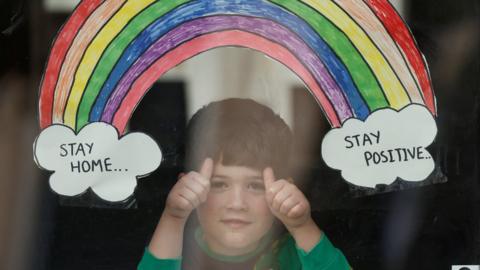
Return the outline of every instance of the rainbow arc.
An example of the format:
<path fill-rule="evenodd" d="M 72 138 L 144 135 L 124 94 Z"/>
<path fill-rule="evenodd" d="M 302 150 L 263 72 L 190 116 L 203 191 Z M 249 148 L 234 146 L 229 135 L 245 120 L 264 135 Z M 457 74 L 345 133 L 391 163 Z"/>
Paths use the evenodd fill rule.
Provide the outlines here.
<path fill-rule="evenodd" d="M 203 52 L 220 47 L 232 46 L 249 48 L 264 53 L 289 68 L 304 82 L 318 102 L 333 127 L 339 127 L 349 118 L 365 119 L 374 111 L 383 108 L 401 109 L 412 103 L 424 105 L 436 116 L 436 104 L 427 66 L 408 28 L 387 0 L 268 0 L 231 1 L 223 0 L 104 0 L 83 0 L 76 8 L 59 33 L 53 45 L 41 86 L 39 108 L 41 129 L 57 123 L 66 125 L 77 131 L 90 122 L 102 121 L 114 125 L 122 134 L 133 112 L 145 94 L 159 77 L 181 63 Z"/>

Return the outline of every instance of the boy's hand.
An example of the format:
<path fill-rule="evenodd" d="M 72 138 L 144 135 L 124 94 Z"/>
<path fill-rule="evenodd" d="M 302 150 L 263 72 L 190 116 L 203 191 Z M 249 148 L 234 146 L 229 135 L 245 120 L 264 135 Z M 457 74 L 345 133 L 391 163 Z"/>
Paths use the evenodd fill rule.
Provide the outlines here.
<path fill-rule="evenodd" d="M 310 205 L 303 193 L 293 184 L 285 180 L 276 180 L 272 168 L 266 168 L 263 172 L 264 182 L 266 190 L 266 200 L 273 214 L 284 224 L 295 240 L 297 246 L 307 252 L 308 252 L 320 241 L 322 232 L 311 218 Z"/>
<path fill-rule="evenodd" d="M 283 179 L 276 180 L 272 168 L 268 167 L 263 171 L 263 175 L 266 193 L 266 200 L 273 214 L 286 226 L 289 231 L 294 230 L 306 224 L 311 220 L 310 205 L 303 193 L 293 184 Z"/>
<path fill-rule="evenodd" d="M 167 198 L 164 213 L 173 217 L 186 220 L 193 210 L 206 200 L 210 187 L 210 180 L 213 169 L 213 159 L 207 158 L 204 162 L 199 172 L 192 171 L 181 176 L 170 192 Z"/>

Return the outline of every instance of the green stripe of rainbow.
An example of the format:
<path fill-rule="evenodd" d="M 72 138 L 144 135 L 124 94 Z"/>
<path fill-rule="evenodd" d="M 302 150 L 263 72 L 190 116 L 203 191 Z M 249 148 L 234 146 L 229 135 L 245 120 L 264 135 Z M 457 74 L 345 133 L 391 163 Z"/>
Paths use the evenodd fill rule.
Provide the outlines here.
<path fill-rule="evenodd" d="M 398 110 L 412 103 L 423 104 L 436 115 L 436 105 L 426 65 L 408 29 L 386 0 L 358 1 L 354 0 L 316 1 L 312 0 L 296 1 L 282 0 L 260 1 L 194 1 L 180 0 L 168 1 L 140 0 L 112 1 L 84 0 L 78 6 L 62 30 L 54 43 L 42 84 L 40 96 L 40 124 L 43 129 L 53 123 L 63 123 L 77 130 L 89 122 L 102 121 L 113 123 L 122 133 L 133 110 L 156 79 L 171 68 L 201 52 L 220 46 L 242 46 L 261 51 L 287 66 L 303 80 L 320 104 L 332 126 L 337 127 L 347 119 L 353 117 L 364 119 L 372 112 L 380 108 L 390 107 Z M 165 39 L 180 31 L 189 32 L 187 26 L 196 26 L 200 31 L 183 36 L 168 46 L 174 39 Z M 248 28 L 241 28 L 248 20 L 256 22 Z M 212 42 L 221 36 L 224 40 Z"/>

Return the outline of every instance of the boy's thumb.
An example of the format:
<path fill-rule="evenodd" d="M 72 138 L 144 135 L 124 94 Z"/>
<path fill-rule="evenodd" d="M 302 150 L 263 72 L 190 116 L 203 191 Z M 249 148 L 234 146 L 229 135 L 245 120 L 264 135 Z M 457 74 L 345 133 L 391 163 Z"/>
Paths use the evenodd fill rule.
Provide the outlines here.
<path fill-rule="evenodd" d="M 266 188 L 267 188 L 276 181 L 275 176 L 272 168 L 270 167 L 268 167 L 264 169 L 263 173 L 264 183 Z"/>
<path fill-rule="evenodd" d="M 210 180 L 211 177 L 213 172 L 213 160 L 210 158 L 206 158 L 203 163 L 199 173 L 204 177 L 209 180 Z"/>

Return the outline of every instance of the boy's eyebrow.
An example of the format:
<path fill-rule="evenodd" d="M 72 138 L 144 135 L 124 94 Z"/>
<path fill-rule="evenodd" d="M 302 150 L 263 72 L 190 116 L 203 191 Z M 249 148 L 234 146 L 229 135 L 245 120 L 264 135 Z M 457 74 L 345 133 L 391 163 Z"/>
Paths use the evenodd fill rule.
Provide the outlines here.
<path fill-rule="evenodd" d="M 226 175 L 219 174 L 216 174 L 212 175 L 212 178 L 217 178 L 226 179 L 230 178 Z"/>

